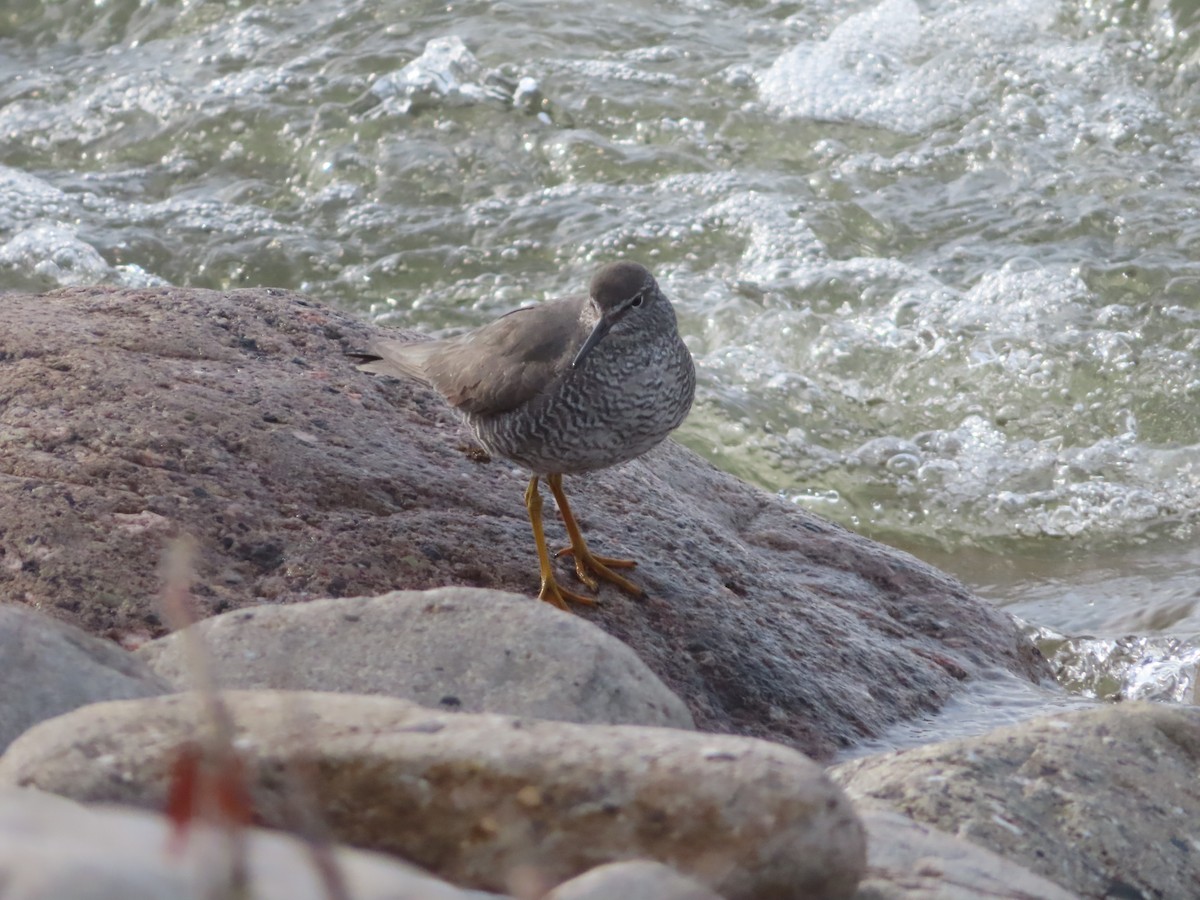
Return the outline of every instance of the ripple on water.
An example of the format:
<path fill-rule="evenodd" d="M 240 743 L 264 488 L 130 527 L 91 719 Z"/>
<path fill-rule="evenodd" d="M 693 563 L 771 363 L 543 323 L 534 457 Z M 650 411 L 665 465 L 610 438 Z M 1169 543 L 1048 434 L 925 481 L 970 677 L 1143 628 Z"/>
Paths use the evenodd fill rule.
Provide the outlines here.
<path fill-rule="evenodd" d="M 897 725 L 875 739 L 860 744 L 838 757 L 838 762 L 887 751 L 902 750 L 940 741 L 969 738 L 1040 716 L 1082 710 L 1096 705 L 1094 699 L 1066 692 L 1055 684 L 1032 684 L 1005 672 L 996 672 L 989 678 L 978 679 L 969 683 L 937 713 L 928 715 Z"/>

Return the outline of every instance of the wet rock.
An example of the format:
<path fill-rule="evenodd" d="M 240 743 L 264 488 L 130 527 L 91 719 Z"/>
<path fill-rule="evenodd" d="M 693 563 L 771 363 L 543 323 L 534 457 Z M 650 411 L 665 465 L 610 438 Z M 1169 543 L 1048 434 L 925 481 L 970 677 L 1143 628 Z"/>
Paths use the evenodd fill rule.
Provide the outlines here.
<path fill-rule="evenodd" d="M 64 799 L 32 790 L 0 790 L 0 896 L 7 900 L 200 900 L 229 894 L 213 891 L 229 857 L 214 834 L 195 830 L 179 851 L 172 849 L 169 824 L 165 817 L 137 810 L 114 807 L 88 808 Z M 318 879 L 308 849 L 296 838 L 253 828 L 245 834 L 251 896 L 258 900 L 325 900 L 330 896 Z M 411 866 L 379 855 L 336 847 L 331 855 L 354 900 L 395 900 L 400 897 L 427 900 L 486 900 L 497 895 L 457 889 Z"/>
<path fill-rule="evenodd" d="M 304 767 L 308 792 L 336 841 L 398 854 L 456 884 L 503 890 L 514 873 L 531 869 L 551 886 L 607 862 L 644 857 L 667 864 L 729 898 L 849 898 L 866 864 L 862 828 L 849 804 L 816 764 L 787 747 L 751 739 L 636 726 L 592 726 L 429 710 L 397 699 L 336 694 L 259 691 L 224 695 L 235 724 L 234 744 L 243 750 L 259 818 L 267 826 L 286 823 L 294 806 L 294 783 L 280 774 Z M 199 697 L 181 694 L 159 698 L 98 704 L 41 724 L 23 735 L 0 760 L 0 785 L 31 786 L 87 801 L 109 801 L 162 809 L 168 770 L 181 745 L 195 733 Z"/>
<path fill-rule="evenodd" d="M 850 761 L 829 770 L 854 798 L 877 800 L 908 816 L 983 846 L 1085 897 L 1200 897 L 1200 850 L 1195 823 L 1200 820 L 1200 708 L 1141 703 L 1126 704 L 1038 719 L 976 737 Z"/>
<path fill-rule="evenodd" d="M 648 900 L 723 900 L 720 896 L 697 882 L 660 863 L 643 860 L 634 860 L 600 866 L 562 884 L 548 894 L 543 900 Z"/>
<path fill-rule="evenodd" d="M 471 588 L 447 588 L 421 592 L 395 592 L 378 597 L 315 601 L 287 606 L 264 606 L 222 614 L 192 626 L 210 653 L 217 682 L 221 688 L 268 688 L 386 695 L 411 700 L 425 706 L 463 712 L 492 712 L 582 723 L 637 724 L 691 729 L 691 717 L 682 701 L 669 691 L 629 648 L 580 617 L 565 615 L 534 598 Z M 191 686 L 182 634 L 173 634 L 143 646 L 135 654 L 181 690 Z"/>
<path fill-rule="evenodd" d="M 153 696 L 169 692 L 173 689 L 143 663 L 111 643 L 91 636 L 73 626 L 19 606 L 0 604 L 0 753 L 15 738 L 36 723 L 93 702 Z"/>
<path fill-rule="evenodd" d="M 853 900 L 1073 900 L 1078 896 L 990 851 L 893 812 L 859 806 L 858 810 L 866 829 L 869 851 L 867 872 Z"/>
<path fill-rule="evenodd" d="M 0 307 L 0 370 L 3 374 L 0 457 L 0 593 L 54 610 L 94 633 L 134 642 L 164 632 L 154 610 L 161 548 L 169 537 L 186 532 L 198 540 L 196 604 L 201 617 L 266 601 L 283 602 L 459 584 L 533 593 L 539 580 L 522 497 L 526 475 L 500 459 L 485 464 L 463 450 L 471 439 L 455 415 L 428 388 L 358 372 L 346 352 L 365 347 L 374 330 L 335 310 L 283 291 L 74 288 L 37 296 L 7 295 Z M 1049 672 L 1009 616 L 970 595 L 959 583 L 914 558 L 843 530 L 718 470 L 670 442 L 628 466 L 567 480 L 576 511 L 596 552 L 638 557 L 637 579 L 650 594 L 638 601 L 605 586 L 598 609 L 578 612 L 628 644 L 689 707 L 699 728 L 772 738 L 822 757 L 900 721 L 938 708 L 966 681 L 998 666 L 1032 679 Z"/>

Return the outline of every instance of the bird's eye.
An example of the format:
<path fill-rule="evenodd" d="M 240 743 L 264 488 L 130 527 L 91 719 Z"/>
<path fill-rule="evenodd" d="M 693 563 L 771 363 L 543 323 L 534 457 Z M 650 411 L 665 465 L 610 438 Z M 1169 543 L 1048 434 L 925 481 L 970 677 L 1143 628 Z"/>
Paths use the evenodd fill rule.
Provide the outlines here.
<path fill-rule="evenodd" d="M 630 306 L 634 308 L 639 308 L 643 305 L 644 299 L 644 294 L 640 293 L 630 301 Z"/>

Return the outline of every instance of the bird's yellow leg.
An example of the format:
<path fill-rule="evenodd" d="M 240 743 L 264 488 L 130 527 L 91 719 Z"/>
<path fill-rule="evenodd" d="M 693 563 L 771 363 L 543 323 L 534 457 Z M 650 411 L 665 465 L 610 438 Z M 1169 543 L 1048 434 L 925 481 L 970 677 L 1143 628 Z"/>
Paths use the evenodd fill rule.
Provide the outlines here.
<path fill-rule="evenodd" d="M 553 474 L 544 476 L 561 513 L 572 545 L 560 551 L 555 556 L 570 555 L 574 557 L 576 573 L 581 581 L 593 590 L 598 589 L 598 578 L 610 582 L 622 590 L 636 597 L 642 597 L 645 593 L 641 588 L 610 569 L 615 568 L 633 568 L 637 563 L 632 560 L 595 556 L 590 551 L 571 510 L 562 486 L 562 474 Z"/>
<path fill-rule="evenodd" d="M 564 589 L 558 584 L 553 572 L 545 537 L 542 516 L 542 501 L 538 486 L 539 475 L 531 478 L 525 494 L 525 501 L 533 532 L 538 557 L 541 580 L 539 599 L 567 611 L 567 600 L 584 605 L 595 605 L 596 601 L 591 598 Z"/>

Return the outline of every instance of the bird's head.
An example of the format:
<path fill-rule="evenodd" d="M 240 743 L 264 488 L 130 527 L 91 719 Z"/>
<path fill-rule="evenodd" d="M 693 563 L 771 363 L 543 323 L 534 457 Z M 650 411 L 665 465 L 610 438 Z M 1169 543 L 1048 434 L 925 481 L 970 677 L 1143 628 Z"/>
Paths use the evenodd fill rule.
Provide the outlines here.
<path fill-rule="evenodd" d="M 571 363 L 571 368 L 577 369 L 600 342 L 616 327 L 636 327 L 639 319 L 650 315 L 667 302 L 652 274 L 642 265 L 627 260 L 606 264 L 594 274 L 589 287 L 589 299 L 595 324 Z"/>

